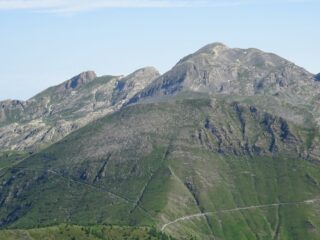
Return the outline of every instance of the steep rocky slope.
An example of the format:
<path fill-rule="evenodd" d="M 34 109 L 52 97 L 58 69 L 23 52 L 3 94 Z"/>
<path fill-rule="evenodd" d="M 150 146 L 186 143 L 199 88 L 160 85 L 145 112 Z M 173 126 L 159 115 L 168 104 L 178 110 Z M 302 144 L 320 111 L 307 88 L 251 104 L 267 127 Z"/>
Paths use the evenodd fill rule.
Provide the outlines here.
<path fill-rule="evenodd" d="M 207 94 L 222 95 L 252 99 L 261 103 L 260 106 L 286 118 L 289 118 L 298 123 L 304 123 L 311 118 L 320 125 L 320 83 L 315 76 L 304 69 L 274 54 L 251 48 L 247 49 L 230 48 L 220 43 L 214 43 L 206 46 L 194 53 L 180 60 L 171 70 L 160 77 L 151 84 L 144 90 L 131 99 L 129 103 L 133 103 L 145 100 L 155 101 L 155 96 L 160 100 L 170 95 L 197 93 Z"/>
<path fill-rule="evenodd" d="M 316 93 L 313 88 L 319 89 L 319 84 L 315 82 L 315 76 L 302 68 L 272 53 L 267 53 L 257 49 L 244 49 L 230 48 L 220 43 L 215 43 L 208 45 L 194 53 L 180 60 L 174 68 L 159 78 L 151 85 L 143 91 L 137 95 L 142 97 L 155 96 L 159 96 L 177 93 L 183 91 L 187 91 L 228 94 L 238 94 L 250 96 L 260 94 L 268 94 L 273 95 L 285 92 L 294 100 L 300 100 L 295 97 L 306 97 L 311 100 Z M 307 94 L 309 89 L 311 93 Z"/>
<path fill-rule="evenodd" d="M 105 76 L 101 77 L 97 77 L 95 73 L 90 71 L 82 73 L 59 85 L 48 89 L 26 101 L 11 100 L 0 102 L 0 150 L 27 150 L 31 151 L 55 142 L 73 131 L 98 118 L 115 111 L 128 101 L 129 98 L 142 89 L 160 74 L 152 67 L 139 70 L 125 77 Z"/>

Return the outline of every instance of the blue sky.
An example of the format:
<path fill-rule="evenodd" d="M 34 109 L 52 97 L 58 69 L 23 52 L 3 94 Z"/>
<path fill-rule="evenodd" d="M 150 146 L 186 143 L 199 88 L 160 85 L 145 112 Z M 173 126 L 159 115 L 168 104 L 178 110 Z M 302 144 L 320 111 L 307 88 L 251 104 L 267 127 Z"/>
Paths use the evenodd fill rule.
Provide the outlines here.
<path fill-rule="evenodd" d="M 126 74 L 145 66 L 154 66 L 162 72 L 169 70 L 179 59 L 209 43 L 219 41 L 231 47 L 239 47 L 244 48 L 253 47 L 278 54 L 288 59 L 314 73 L 320 72 L 320 33 L 319 29 L 320 17 L 320 1 L 314 0 L 220 0 L 202 1 L 180 0 L 64 0 L 0 0 L 0 84 L 0 99 L 27 99 L 43 89 L 61 82 L 85 70 L 95 70 L 98 75 L 119 75 Z"/>

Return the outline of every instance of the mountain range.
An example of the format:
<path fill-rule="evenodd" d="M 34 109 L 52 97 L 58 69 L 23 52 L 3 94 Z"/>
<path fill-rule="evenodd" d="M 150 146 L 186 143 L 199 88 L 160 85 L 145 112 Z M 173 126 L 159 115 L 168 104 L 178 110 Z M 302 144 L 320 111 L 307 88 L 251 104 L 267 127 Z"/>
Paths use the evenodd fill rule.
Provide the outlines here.
<path fill-rule="evenodd" d="M 26 101 L 8 100 L 0 102 L 0 227 L 4 229 L 20 229 L 42 227 L 63 224 L 84 225 L 111 225 L 137 227 L 152 227 L 177 239 L 264 239 L 283 240 L 320 239 L 320 83 L 319 75 L 312 74 L 291 62 L 276 55 L 252 48 L 248 49 L 230 48 L 221 43 L 212 43 L 181 59 L 171 70 L 161 75 L 154 67 L 146 67 L 126 76 L 98 76 L 92 71 L 84 72 L 58 85 L 47 89 Z"/>

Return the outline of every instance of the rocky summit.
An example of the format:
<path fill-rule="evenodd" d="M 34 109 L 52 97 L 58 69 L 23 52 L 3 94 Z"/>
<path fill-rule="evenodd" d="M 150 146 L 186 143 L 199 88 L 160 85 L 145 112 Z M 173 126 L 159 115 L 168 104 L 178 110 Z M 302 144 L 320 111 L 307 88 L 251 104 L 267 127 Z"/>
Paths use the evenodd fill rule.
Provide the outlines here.
<path fill-rule="evenodd" d="M 80 74 L 67 81 L 63 84 L 65 89 L 67 90 L 70 89 L 74 89 L 79 87 L 82 85 L 86 84 L 86 83 L 91 81 L 97 78 L 96 73 L 92 71 L 88 71 Z"/>
<path fill-rule="evenodd" d="M 105 76 L 97 77 L 93 71 L 84 72 L 66 81 L 59 85 L 47 89 L 26 101 L 8 100 L 0 102 L 0 150 L 12 150 L 33 151 L 61 139 L 66 135 L 92 121 L 115 111 L 130 99 L 130 97 L 141 90 L 159 76 L 159 72 L 156 69 L 148 67 L 139 70 L 125 77 L 117 76 Z"/>
<path fill-rule="evenodd" d="M 163 239 L 245 240 L 249 239 L 302 240 L 320 240 L 320 131 L 320 84 L 319 77 L 274 54 L 252 48 L 246 49 L 230 48 L 221 43 L 212 43 L 183 58 L 170 70 L 162 75 L 152 67 L 140 69 L 127 76 L 96 76 L 94 72 L 85 72 L 57 86 L 49 88 L 27 101 L 8 100 L 0 103 L 0 228 L 10 229 L 0 234 L 19 234 L 12 229 L 25 229 L 40 228 L 39 233 L 48 226 L 70 223 L 73 231 L 82 236 L 78 225 L 115 225 L 135 229 L 135 234 Z M 34 230 L 25 230 L 18 233 L 27 235 Z M 58 230 L 51 226 L 50 231 L 57 235 Z"/>
<path fill-rule="evenodd" d="M 175 94 L 182 91 L 204 92 L 212 94 L 239 94 L 249 96 L 263 94 L 278 94 L 285 92 L 302 95 L 301 97 L 312 97 L 305 92 L 300 92 L 295 88 L 300 88 L 304 87 L 308 89 L 319 88 L 319 84 L 314 82 L 314 75 L 286 60 L 274 54 L 263 52 L 257 49 L 233 49 L 219 43 L 215 43 L 206 46 L 195 53 L 188 56 L 180 60 L 174 68 L 159 78 L 145 90 L 139 94 L 143 97 L 159 95 Z"/>

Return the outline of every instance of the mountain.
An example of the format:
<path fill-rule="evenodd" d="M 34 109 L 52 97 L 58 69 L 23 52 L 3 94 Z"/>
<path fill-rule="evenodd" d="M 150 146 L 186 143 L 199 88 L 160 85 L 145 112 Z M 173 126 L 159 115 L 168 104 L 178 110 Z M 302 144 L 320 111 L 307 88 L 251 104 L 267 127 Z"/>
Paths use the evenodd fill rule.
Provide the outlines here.
<path fill-rule="evenodd" d="M 30 155 L 15 151 L 4 151 L 0 157 L 0 228 L 20 229 L 58 225 L 62 223 L 85 225 L 152 226 L 178 239 L 222 239 L 226 240 L 243 239 L 311 240 L 320 239 L 320 169 L 319 98 L 320 94 L 319 83 L 313 74 L 275 55 L 255 49 L 232 49 L 215 42 L 180 60 L 169 72 L 159 76 L 154 69 L 141 70 L 123 78 L 118 78 L 113 82 L 106 106 L 118 106 L 112 111 L 87 122 L 64 137 L 46 147 L 38 148 Z M 102 80 L 95 79 L 87 81 L 79 81 L 74 85 L 70 81 L 34 97 L 34 104 L 41 103 L 46 95 L 55 96 L 57 107 L 62 100 L 78 107 L 74 102 L 82 102 L 89 86 L 94 83 L 99 85 Z M 95 112 L 89 111 L 80 116 L 78 109 L 65 114 L 70 118 L 82 118 Z M 50 117 L 55 121 L 65 118 L 59 111 Z M 77 99 L 72 92 L 77 89 L 84 93 Z M 62 104 L 61 112 L 66 111 L 68 104 Z"/>
<path fill-rule="evenodd" d="M 319 132 L 311 129 L 302 129 L 292 123 L 249 105 L 230 102 L 217 98 L 204 99 L 180 100 L 161 103 L 140 104 L 128 107 L 79 129 L 59 142 L 40 152 L 29 157 L 1 174 L 1 194 L 0 223 L 2 227 L 27 228 L 37 226 L 45 226 L 63 222 L 77 224 L 156 225 L 159 230 L 169 223 L 184 216 L 216 212 L 216 214 L 200 216 L 168 225 L 164 230 L 175 237 L 193 235 L 201 239 L 211 239 L 213 235 L 222 239 L 233 239 L 241 233 L 237 239 L 259 239 L 263 237 L 270 240 L 273 234 L 289 236 L 282 239 L 317 239 L 320 235 L 318 221 L 318 204 L 300 203 L 317 199 L 320 193 L 318 185 L 320 178 L 318 149 L 319 143 Z M 218 212 L 224 210 L 251 207 L 260 206 L 246 211 Z"/>
<path fill-rule="evenodd" d="M 319 89 L 319 84 L 314 81 L 314 75 L 286 60 L 274 54 L 263 52 L 257 49 L 232 49 L 220 43 L 216 43 L 208 45 L 196 52 L 180 60 L 173 69 L 159 78 L 154 83 L 137 95 L 141 97 L 160 96 L 171 94 L 176 94 L 182 91 L 186 91 L 203 92 L 213 94 L 239 94 L 249 96 L 266 94 L 275 95 L 283 92 L 290 93 L 290 97 L 295 94 L 310 98 L 314 96 L 303 92 L 299 92 L 297 88 L 305 87 L 308 90 L 312 90 L 312 87 Z"/>
<path fill-rule="evenodd" d="M 272 53 L 266 53 L 257 49 L 244 49 L 230 48 L 220 43 L 214 43 L 206 46 L 194 53 L 182 59 L 168 72 L 157 79 L 144 90 L 136 94 L 136 96 L 130 100 L 130 103 L 149 100 L 154 101 L 155 97 L 160 100 L 170 95 L 184 94 L 190 96 L 190 93 L 223 95 L 243 101 L 245 99 L 254 103 L 285 118 L 289 118 L 299 124 L 309 124 L 308 121 L 312 118 L 319 126 L 320 122 L 319 96 L 320 84 L 315 79 L 314 75 L 286 60 Z"/>
<path fill-rule="evenodd" d="M 320 73 L 316 75 L 315 76 L 316 81 L 320 81 Z"/>
<path fill-rule="evenodd" d="M 62 138 L 71 132 L 98 118 L 115 111 L 121 107 L 134 94 L 143 89 L 146 85 L 160 75 L 155 68 L 147 67 L 139 70 L 125 77 L 107 76 L 97 77 L 93 71 L 84 72 L 57 86 L 48 89 L 40 93 L 27 101 L 9 100 L 0 102 L 0 150 L 17 150 L 32 151 L 50 144 Z"/>

